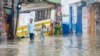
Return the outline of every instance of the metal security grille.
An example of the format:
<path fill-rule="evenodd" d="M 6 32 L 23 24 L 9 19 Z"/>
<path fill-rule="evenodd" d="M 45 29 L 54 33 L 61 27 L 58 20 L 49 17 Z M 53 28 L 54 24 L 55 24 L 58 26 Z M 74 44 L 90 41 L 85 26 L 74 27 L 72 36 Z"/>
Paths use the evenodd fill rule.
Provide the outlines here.
<path fill-rule="evenodd" d="M 50 16 L 51 13 L 51 9 L 47 9 L 49 10 L 40 10 L 36 11 L 35 18 L 36 16 L 35 21 L 40 21 L 48 19 L 50 19 L 51 14 Z"/>

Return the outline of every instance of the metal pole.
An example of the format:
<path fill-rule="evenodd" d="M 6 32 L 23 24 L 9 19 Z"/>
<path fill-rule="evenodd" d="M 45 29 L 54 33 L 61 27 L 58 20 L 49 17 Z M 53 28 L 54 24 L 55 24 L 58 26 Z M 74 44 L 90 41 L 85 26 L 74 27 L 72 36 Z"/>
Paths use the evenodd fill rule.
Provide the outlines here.
<path fill-rule="evenodd" d="M 15 38 L 14 33 L 14 0 L 12 0 L 12 19 L 11 30 L 11 39 L 13 40 Z"/>
<path fill-rule="evenodd" d="M 19 5 L 20 1 L 20 0 L 19 1 L 17 5 L 17 17 L 15 30 L 15 37 L 17 37 L 17 30 L 19 18 L 19 12 L 20 8 L 19 7 L 20 3 Z"/>
<path fill-rule="evenodd" d="M 18 23 L 19 17 L 19 9 L 17 9 L 17 17 L 16 24 L 15 33 L 15 37 L 17 37 L 17 34 L 16 36 L 17 32 Z"/>

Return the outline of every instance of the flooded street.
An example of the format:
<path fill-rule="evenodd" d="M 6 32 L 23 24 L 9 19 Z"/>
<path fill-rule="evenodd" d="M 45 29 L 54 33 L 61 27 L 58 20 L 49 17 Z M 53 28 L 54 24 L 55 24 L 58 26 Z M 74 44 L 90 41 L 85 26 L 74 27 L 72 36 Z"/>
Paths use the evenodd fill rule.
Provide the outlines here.
<path fill-rule="evenodd" d="M 91 42 L 95 42 L 96 41 L 89 39 L 92 37 L 83 36 L 79 35 L 77 36 L 73 35 L 73 37 L 71 34 L 70 36 L 62 37 L 63 36 L 59 37 L 46 37 L 45 40 L 41 40 L 37 37 L 35 37 L 35 41 L 34 42 L 32 41 L 30 42 L 29 38 L 25 38 L 20 40 L 21 41 L 13 41 L 15 42 L 9 41 L 5 43 L 0 44 L 0 56 L 100 56 L 100 48 L 98 47 L 96 47 L 96 45 L 92 43 L 91 45 Z"/>

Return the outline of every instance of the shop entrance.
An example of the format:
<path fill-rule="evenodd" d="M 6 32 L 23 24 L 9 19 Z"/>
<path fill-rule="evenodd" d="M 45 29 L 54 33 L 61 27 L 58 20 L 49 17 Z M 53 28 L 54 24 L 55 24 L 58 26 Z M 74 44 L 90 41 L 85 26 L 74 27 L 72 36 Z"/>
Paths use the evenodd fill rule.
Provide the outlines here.
<path fill-rule="evenodd" d="M 99 36 L 100 34 L 100 3 L 96 3 L 92 4 L 92 5 L 90 9 L 90 23 L 89 21 L 90 25 L 90 30 L 92 33 L 93 31 L 95 35 L 96 32 L 96 36 Z"/>
<path fill-rule="evenodd" d="M 99 40 L 100 42 L 100 36 L 99 38 L 100 34 L 100 3 L 95 3 L 91 4 L 92 6 L 90 8 L 90 13 L 89 26 L 89 32 L 91 37 L 90 38 L 91 44 L 93 47 L 94 44 L 99 45 L 100 45 Z M 95 41 L 96 42 L 93 41 L 94 39 Z"/>
<path fill-rule="evenodd" d="M 95 16 L 96 20 L 96 36 L 100 36 L 100 4 L 99 4 L 95 11 L 95 15 L 96 17 Z"/>
<path fill-rule="evenodd" d="M 5 8 L 5 23 L 6 27 L 7 39 L 13 39 L 14 38 L 13 35 L 13 29 L 12 31 L 13 26 L 13 22 L 12 19 L 13 21 L 12 17 L 13 19 L 12 15 L 13 17 L 12 13 L 12 9 L 10 8 Z"/>
<path fill-rule="evenodd" d="M 96 23 L 96 46 L 97 44 L 100 48 L 99 44 L 100 46 L 100 41 L 99 43 L 100 39 L 100 3 L 97 3 L 97 5 L 95 9 L 95 13 Z"/>

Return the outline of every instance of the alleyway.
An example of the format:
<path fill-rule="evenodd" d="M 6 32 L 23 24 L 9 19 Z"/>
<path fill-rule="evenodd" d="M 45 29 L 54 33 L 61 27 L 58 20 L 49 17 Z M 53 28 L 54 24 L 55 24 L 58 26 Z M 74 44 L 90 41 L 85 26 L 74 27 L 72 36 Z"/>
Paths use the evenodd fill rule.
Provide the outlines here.
<path fill-rule="evenodd" d="M 84 36 L 78 35 L 77 38 L 74 34 L 73 36 L 69 35 L 71 36 L 61 37 L 46 37 L 44 41 L 42 41 L 37 37 L 36 37 L 34 42 L 30 42 L 29 39 L 30 38 L 26 38 L 19 40 L 21 41 L 17 41 L 11 42 L 13 41 L 5 42 L 6 43 L 2 42 L 0 45 L 0 56 L 100 56 L 100 48 L 95 46 L 99 46 L 99 44 L 96 45 L 94 44 L 93 43 L 94 42 L 96 41 L 94 40 L 89 39 L 92 37 L 87 37 L 85 34 Z M 92 42 L 92 44 L 90 43 Z"/>

